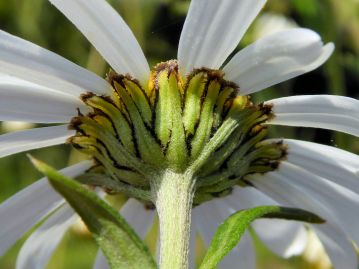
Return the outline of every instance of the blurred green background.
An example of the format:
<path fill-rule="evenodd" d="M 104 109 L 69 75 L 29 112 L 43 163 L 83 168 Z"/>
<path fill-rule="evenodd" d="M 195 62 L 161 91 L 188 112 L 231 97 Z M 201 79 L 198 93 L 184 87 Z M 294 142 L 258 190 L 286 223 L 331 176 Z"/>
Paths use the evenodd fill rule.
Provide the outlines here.
<path fill-rule="evenodd" d="M 359 0 L 269 0 L 265 8 L 252 26 L 238 48 L 245 46 L 264 35 L 290 27 L 300 26 L 316 30 L 323 38 L 324 42 L 334 41 L 337 50 L 327 64 L 317 70 L 264 91 L 254 96 L 255 100 L 259 101 L 277 97 L 298 94 L 327 94 L 343 95 L 359 98 Z M 31 41 L 59 54 L 78 64 L 87 68 L 98 74 L 103 75 L 109 70 L 107 65 L 89 43 L 63 15 L 59 12 L 46 0 L 0 0 L 0 28 L 10 33 Z M 176 51 L 181 29 L 188 9 L 189 1 L 171 0 L 111 0 L 110 3 L 115 7 L 132 29 L 141 45 L 152 66 L 158 62 L 176 58 Z M 81 229 L 75 229 L 68 233 L 49 265 L 49 269 L 60 269 L 67 268 L 84 269 L 91 268 L 97 249 L 90 236 Z M 18 154 L 0 159 L 0 203 L 41 176 L 35 171 L 24 154 Z M 359 153 L 358 139 L 348 135 L 322 130 L 282 127 L 271 130 L 273 136 L 296 138 L 319 142 Z M 258 269 L 329 268 L 323 258 L 295 257 L 288 261 L 278 258 L 256 239 L 258 251 Z M 54 166 L 61 168 L 82 158 L 67 145 L 31 151 L 32 154 Z M 0 259 L 0 269 L 14 269 L 16 255 L 23 240 L 22 240 Z M 27 124 L 5 122 L 0 125 L 0 133 L 34 127 Z"/>

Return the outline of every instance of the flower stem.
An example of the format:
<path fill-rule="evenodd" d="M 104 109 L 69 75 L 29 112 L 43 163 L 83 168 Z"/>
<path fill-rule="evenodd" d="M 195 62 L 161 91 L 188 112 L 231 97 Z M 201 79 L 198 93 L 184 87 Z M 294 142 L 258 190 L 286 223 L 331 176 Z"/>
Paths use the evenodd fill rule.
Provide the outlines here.
<path fill-rule="evenodd" d="M 194 184 L 195 182 L 191 174 L 187 173 L 182 174 L 167 170 L 162 176 L 153 183 L 153 188 L 155 196 L 155 203 L 159 217 L 160 229 L 160 269 L 188 269 L 188 259 L 191 215 L 192 203 L 194 192 Z"/>

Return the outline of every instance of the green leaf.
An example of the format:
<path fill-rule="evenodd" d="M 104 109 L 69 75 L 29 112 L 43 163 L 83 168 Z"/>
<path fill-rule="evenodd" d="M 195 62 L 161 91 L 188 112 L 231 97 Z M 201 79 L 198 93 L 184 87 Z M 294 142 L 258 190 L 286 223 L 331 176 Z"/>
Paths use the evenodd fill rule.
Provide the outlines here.
<path fill-rule="evenodd" d="M 138 236 L 119 213 L 97 196 L 96 194 L 77 182 L 60 174 L 56 170 L 42 162 L 30 157 L 32 162 L 38 170 L 48 177 L 51 184 L 67 201 L 82 218 L 106 257 L 112 269 L 130 268 L 137 269 L 149 268 L 147 269 L 158 268 L 146 246 Z"/>
<path fill-rule="evenodd" d="M 323 223 L 325 221 L 316 215 L 312 213 L 303 210 L 276 206 L 261 206 L 236 212 L 228 218 L 218 227 L 203 261 L 199 269 L 208 269 L 215 268 L 218 264 L 239 242 L 241 237 L 252 222 L 259 218 L 275 218 L 292 220 L 303 221 L 311 223 Z"/>

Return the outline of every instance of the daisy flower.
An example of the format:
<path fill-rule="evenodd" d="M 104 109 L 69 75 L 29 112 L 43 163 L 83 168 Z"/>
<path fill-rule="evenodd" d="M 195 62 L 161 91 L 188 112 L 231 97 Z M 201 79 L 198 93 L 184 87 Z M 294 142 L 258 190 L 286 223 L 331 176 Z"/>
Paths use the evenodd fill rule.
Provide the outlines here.
<path fill-rule="evenodd" d="M 61 170 L 66 176 L 75 177 L 84 184 L 99 186 L 110 192 L 121 192 L 130 197 L 120 212 L 143 238 L 152 223 L 156 211 L 160 217 L 161 237 L 170 238 L 171 227 L 164 221 L 168 206 L 178 207 L 178 215 L 184 210 L 189 213 L 176 219 L 185 239 L 189 238 L 189 227 L 182 226 L 192 218 L 190 255 L 194 255 L 194 235 L 198 232 L 205 244 L 209 244 L 216 227 L 234 211 L 255 206 L 279 204 L 309 210 L 327 219 L 324 225 L 310 225 L 317 233 L 335 268 L 348 269 L 357 268 L 357 257 L 352 243 L 359 244 L 359 214 L 353 214 L 359 205 L 358 156 L 337 148 L 299 140 L 267 138 L 267 130 L 272 125 L 280 125 L 323 128 L 359 136 L 359 101 L 347 97 L 323 95 L 293 96 L 270 100 L 260 104 L 252 104 L 249 95 L 312 70 L 323 64 L 333 52 L 334 47 L 331 43 L 324 45 L 319 36 L 311 30 L 298 28 L 278 32 L 262 38 L 237 53 L 225 63 L 251 24 L 265 4 L 266 0 L 192 0 L 179 43 L 177 59 L 161 63 L 150 70 L 144 54 L 128 26 L 105 0 L 50 0 L 87 38 L 114 70 L 104 79 L 43 48 L 4 32 L 0 32 L 0 120 L 62 125 L 19 131 L 0 136 L 0 157 L 30 150 L 69 142 L 92 159 Z M 36 223 L 48 217 L 24 243 L 17 259 L 17 269 L 44 268 L 67 229 L 79 218 L 76 214 L 43 178 L 11 197 L 0 205 L 0 254 L 2 254 Z M 258 220 L 253 225 L 255 232 L 274 252 L 284 257 L 302 253 L 307 242 L 307 232 L 303 223 L 278 220 Z M 237 248 L 222 261 L 220 268 L 255 268 L 255 254 L 251 237 L 246 233 Z M 100 252 L 93 268 L 106 268 L 106 262 Z M 162 240 L 161 248 L 171 247 L 165 244 L 175 241 Z M 153 179 L 159 175 L 164 179 L 160 183 Z M 175 188 L 171 188 L 173 182 L 178 183 Z M 165 192 L 161 188 L 167 184 Z"/>

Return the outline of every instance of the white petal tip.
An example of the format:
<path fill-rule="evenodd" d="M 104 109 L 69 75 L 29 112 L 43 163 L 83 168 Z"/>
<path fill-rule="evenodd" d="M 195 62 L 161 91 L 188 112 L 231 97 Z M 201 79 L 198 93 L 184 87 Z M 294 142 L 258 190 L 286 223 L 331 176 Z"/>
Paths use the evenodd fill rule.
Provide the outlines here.
<path fill-rule="evenodd" d="M 327 57 L 327 59 L 332 55 L 335 49 L 335 44 L 332 42 L 327 43 L 323 48 L 323 52 L 322 55 L 326 55 Z"/>

